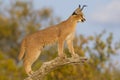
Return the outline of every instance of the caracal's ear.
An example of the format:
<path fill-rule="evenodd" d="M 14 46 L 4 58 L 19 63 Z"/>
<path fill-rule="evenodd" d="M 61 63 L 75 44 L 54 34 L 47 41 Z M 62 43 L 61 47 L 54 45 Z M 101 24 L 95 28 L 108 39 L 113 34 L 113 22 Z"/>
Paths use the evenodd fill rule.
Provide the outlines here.
<path fill-rule="evenodd" d="M 73 15 L 77 15 L 80 11 L 81 6 L 79 4 L 79 7 L 71 14 Z"/>
<path fill-rule="evenodd" d="M 87 7 L 87 5 L 83 5 L 82 8 L 80 4 L 77 9 L 74 11 L 72 15 L 76 15 L 80 13 L 84 8 L 85 7 Z"/>

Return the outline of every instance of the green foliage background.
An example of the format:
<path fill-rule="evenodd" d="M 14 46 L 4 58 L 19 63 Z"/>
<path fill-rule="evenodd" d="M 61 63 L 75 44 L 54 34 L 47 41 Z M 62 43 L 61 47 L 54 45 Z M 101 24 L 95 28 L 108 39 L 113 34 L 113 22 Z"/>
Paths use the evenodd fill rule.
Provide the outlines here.
<path fill-rule="evenodd" d="M 52 25 L 57 23 L 60 21 L 60 17 L 57 17 L 53 15 L 53 13 L 52 9 L 48 8 L 44 8 L 40 10 L 34 10 L 33 5 L 31 1 L 27 2 L 18 0 L 16 2 L 15 0 L 11 3 L 10 7 L 2 6 L 3 4 L 1 1 L 0 5 L 0 54 L 0 80 L 22 80 L 27 76 L 22 66 L 22 62 L 18 62 L 17 57 L 19 53 L 20 45 L 21 40 L 27 35 L 32 33 L 42 28 L 44 28 L 44 26 Z M 76 36 L 74 41 L 74 45 L 75 51 L 78 55 L 83 56 L 87 56 L 89 59 L 87 63 L 80 65 L 79 64 L 73 65 L 69 65 L 63 66 L 48 74 L 45 78 L 45 80 L 119 80 L 120 78 L 120 70 L 115 68 L 115 64 L 113 64 L 111 60 L 111 56 L 118 56 L 117 51 L 118 51 L 120 47 L 120 43 L 118 42 L 113 43 L 113 35 L 111 32 L 107 37 L 106 35 L 106 31 L 104 31 L 99 34 L 93 35 L 92 35 L 85 37 L 82 35 Z M 36 70 L 40 67 L 43 62 L 46 61 L 53 59 L 57 56 L 57 52 L 56 43 L 54 46 L 45 48 L 40 57 L 34 65 L 32 69 Z M 67 48 L 65 44 L 65 49 L 64 51 L 67 56 L 70 57 L 70 53 L 69 53 Z M 103 37 L 106 36 L 104 40 Z"/>

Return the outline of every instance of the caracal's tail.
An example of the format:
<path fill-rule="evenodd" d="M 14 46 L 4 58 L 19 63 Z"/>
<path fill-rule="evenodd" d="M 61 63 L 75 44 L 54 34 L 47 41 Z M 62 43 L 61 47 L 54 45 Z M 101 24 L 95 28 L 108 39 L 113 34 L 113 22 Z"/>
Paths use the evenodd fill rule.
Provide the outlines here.
<path fill-rule="evenodd" d="M 19 56 L 18 54 L 18 60 L 22 60 L 23 57 L 25 52 L 25 39 L 24 39 L 21 44 Z"/>

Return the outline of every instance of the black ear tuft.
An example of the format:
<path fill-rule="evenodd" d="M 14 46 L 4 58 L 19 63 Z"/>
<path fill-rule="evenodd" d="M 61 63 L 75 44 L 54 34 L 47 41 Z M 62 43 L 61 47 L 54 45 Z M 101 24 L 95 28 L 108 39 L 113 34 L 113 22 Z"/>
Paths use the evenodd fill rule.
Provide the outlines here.
<path fill-rule="evenodd" d="M 87 7 L 87 5 L 83 5 L 81 9 L 81 11 L 85 8 L 83 7 Z"/>
<path fill-rule="evenodd" d="M 81 8 L 81 5 L 79 5 L 79 8 Z"/>

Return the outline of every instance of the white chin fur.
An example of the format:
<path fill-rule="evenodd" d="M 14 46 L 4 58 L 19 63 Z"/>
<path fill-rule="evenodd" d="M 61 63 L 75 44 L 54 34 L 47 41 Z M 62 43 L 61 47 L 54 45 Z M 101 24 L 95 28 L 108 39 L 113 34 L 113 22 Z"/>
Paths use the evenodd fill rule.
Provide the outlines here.
<path fill-rule="evenodd" d="M 78 20 L 78 22 L 81 22 L 81 20 Z"/>

